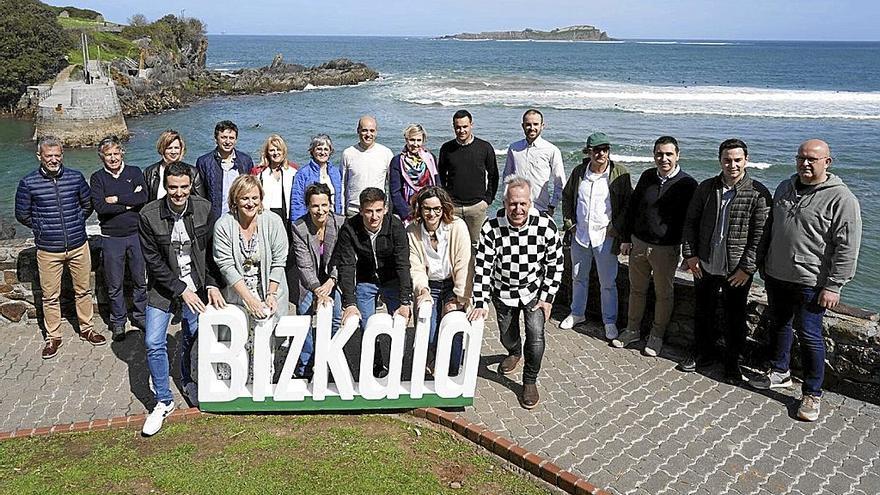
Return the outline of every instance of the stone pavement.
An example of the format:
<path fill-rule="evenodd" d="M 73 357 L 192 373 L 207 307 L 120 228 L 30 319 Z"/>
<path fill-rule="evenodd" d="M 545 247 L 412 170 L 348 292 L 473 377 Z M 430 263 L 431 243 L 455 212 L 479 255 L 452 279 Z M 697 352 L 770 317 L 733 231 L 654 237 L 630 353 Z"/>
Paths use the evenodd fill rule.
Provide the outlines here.
<path fill-rule="evenodd" d="M 475 406 L 464 411 L 466 417 L 614 493 L 639 494 L 880 494 L 880 407 L 827 392 L 819 421 L 810 424 L 795 419 L 798 391 L 759 393 L 744 386 L 730 386 L 713 377 L 676 372 L 674 350 L 666 348 L 659 359 L 644 358 L 634 349 L 615 350 L 599 338 L 599 326 L 581 326 L 566 332 L 548 324 L 546 352 L 539 381 L 542 401 L 533 411 L 522 410 L 517 401 L 521 369 L 509 378 L 496 374 L 495 370 L 503 355 L 493 320 L 487 325 Z M 57 358 L 44 362 L 39 356 L 42 340 L 34 326 L 8 325 L 0 342 L 0 432 L 143 413 L 152 407 L 141 332 L 131 333 L 125 341 L 95 348 L 77 339 L 68 325 L 64 324 L 65 341 Z M 184 404 L 177 387 L 172 387 L 177 404 Z M 176 326 L 168 344 L 176 345 Z M 98 329 L 108 335 L 98 318 Z"/>

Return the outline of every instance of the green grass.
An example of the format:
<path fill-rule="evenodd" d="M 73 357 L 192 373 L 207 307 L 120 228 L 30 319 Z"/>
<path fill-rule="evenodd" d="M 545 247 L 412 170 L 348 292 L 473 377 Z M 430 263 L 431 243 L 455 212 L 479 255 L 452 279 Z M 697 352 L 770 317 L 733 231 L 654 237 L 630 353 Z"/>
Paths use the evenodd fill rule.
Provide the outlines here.
<path fill-rule="evenodd" d="M 252 493 L 365 494 L 526 494 L 549 493 L 530 481 L 501 467 L 496 460 L 476 447 L 452 437 L 450 433 L 387 416 L 210 416 L 187 422 L 167 424 L 154 438 L 145 439 L 132 429 L 0 441 L 0 494 L 96 494 L 131 493 L 242 494 Z M 451 482 L 461 483 L 461 489 L 449 488 Z"/>
<path fill-rule="evenodd" d="M 131 41 L 113 33 L 99 32 L 92 32 L 87 34 L 89 35 L 89 50 L 91 59 L 97 59 L 100 53 L 101 61 L 108 61 L 127 57 L 137 60 L 139 52 L 138 49 Z M 71 50 L 68 55 L 70 64 L 83 64 L 83 59 L 78 38 L 75 43 L 76 48 Z"/>

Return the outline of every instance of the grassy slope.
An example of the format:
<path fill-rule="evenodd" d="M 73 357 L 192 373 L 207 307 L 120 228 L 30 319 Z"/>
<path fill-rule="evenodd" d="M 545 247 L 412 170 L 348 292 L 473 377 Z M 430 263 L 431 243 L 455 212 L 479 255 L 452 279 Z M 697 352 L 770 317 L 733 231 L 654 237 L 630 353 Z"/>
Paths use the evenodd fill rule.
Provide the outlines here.
<path fill-rule="evenodd" d="M 102 24 L 91 20 L 70 17 L 57 19 L 65 30 L 79 30 L 86 31 L 89 37 L 90 59 L 97 59 L 100 51 L 101 60 L 106 61 L 127 57 L 137 60 L 139 51 L 131 41 L 115 33 L 94 31 L 94 29 Z M 83 64 L 78 34 L 75 37 L 75 46 L 68 54 L 70 64 Z"/>
<path fill-rule="evenodd" d="M 236 494 L 256 493 L 361 494 L 431 494 L 442 493 L 469 494 L 527 494 L 547 492 L 527 480 L 500 467 L 494 459 L 445 432 L 424 428 L 387 416 L 211 416 L 184 423 L 169 424 L 154 438 L 144 439 L 131 429 L 0 442 L 0 493 L 20 494 L 141 493 Z M 451 482 L 461 482 L 461 489 L 449 488 Z"/>

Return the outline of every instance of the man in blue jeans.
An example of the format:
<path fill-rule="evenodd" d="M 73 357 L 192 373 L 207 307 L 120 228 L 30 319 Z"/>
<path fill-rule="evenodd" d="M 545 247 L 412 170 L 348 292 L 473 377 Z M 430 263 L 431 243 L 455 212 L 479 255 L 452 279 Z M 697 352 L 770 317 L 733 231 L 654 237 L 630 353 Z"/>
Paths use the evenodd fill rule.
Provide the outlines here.
<path fill-rule="evenodd" d="M 340 231 L 333 257 L 339 277 L 338 282 L 342 293 L 343 323 L 353 316 L 359 318 L 363 330 L 367 321 L 375 312 L 377 299 L 381 294 L 389 313 L 397 313 L 408 320 L 411 314 L 412 282 L 410 272 L 408 237 L 402 222 L 395 215 L 388 215 L 387 198 L 383 190 L 370 186 L 360 193 L 360 213 L 346 220 Z M 376 341 L 376 352 L 374 362 L 374 375 L 380 379 L 388 375 L 390 354 L 390 339 L 383 336 Z"/>
<path fill-rule="evenodd" d="M 520 175 L 510 175 L 505 180 L 504 209 L 483 224 L 476 254 L 473 295 L 474 307 L 469 316 L 471 322 L 488 316 L 487 303 L 490 297 L 496 310 L 501 342 L 509 354 L 498 366 L 499 373 L 507 375 L 515 371 L 524 355 L 523 386 L 519 400 L 523 408 L 532 409 L 539 403 L 539 395 L 536 383 L 544 352 L 544 326 L 550 315 L 553 300 L 560 284 L 562 273 L 561 245 L 556 225 L 550 216 L 533 207 L 529 181 Z M 521 339 L 519 322 L 520 312 L 525 318 L 525 343 Z"/>
<path fill-rule="evenodd" d="M 144 436 L 152 436 L 161 428 L 164 418 L 174 410 L 174 402 L 169 386 L 169 366 L 166 342 L 167 327 L 172 316 L 178 309 L 182 314 L 179 349 L 180 353 L 181 379 L 184 393 L 197 405 L 197 387 L 192 379 L 190 367 L 190 354 L 198 329 L 198 316 L 206 309 L 205 301 L 218 307 L 226 306 L 220 291 L 214 284 L 215 277 L 213 259 L 205 254 L 211 251 L 212 226 L 208 222 L 211 212 L 211 202 L 191 195 L 193 176 L 192 168 L 177 161 L 166 167 L 164 180 L 167 196 L 145 205 L 140 214 L 139 233 L 149 275 L 145 341 L 147 352 L 147 362 L 156 396 L 157 404 L 145 422 L 142 432 Z"/>
<path fill-rule="evenodd" d="M 771 359 L 768 372 L 752 382 L 754 387 L 764 389 L 791 386 L 789 366 L 793 337 L 792 321 L 797 320 L 803 371 L 802 400 L 798 410 L 798 418 L 814 422 L 819 415 L 825 364 L 825 347 L 822 321 L 826 310 L 835 308 L 839 302 L 841 289 L 855 274 L 861 239 L 861 220 L 859 202 L 838 176 L 828 172 L 832 159 L 829 144 L 817 139 L 812 139 L 800 144 L 796 158 L 796 174 L 782 182 L 776 189 L 773 200 L 770 243 L 766 259 L 764 276 L 769 302 Z"/>

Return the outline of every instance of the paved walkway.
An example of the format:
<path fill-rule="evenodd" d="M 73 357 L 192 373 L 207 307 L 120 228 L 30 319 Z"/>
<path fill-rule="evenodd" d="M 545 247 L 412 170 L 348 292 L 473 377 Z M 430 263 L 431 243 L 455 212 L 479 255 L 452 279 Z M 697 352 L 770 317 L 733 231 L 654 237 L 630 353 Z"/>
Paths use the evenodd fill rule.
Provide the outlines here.
<path fill-rule="evenodd" d="M 600 329 L 584 326 L 564 332 L 551 323 L 547 332 L 547 350 L 539 380 L 542 402 L 532 412 L 520 408 L 515 397 L 520 384 L 494 372 L 504 354 L 491 321 L 486 330 L 476 405 L 463 412 L 467 417 L 615 493 L 640 494 L 880 494 L 880 407 L 828 392 L 819 422 L 807 423 L 793 419 L 797 406 L 796 391 L 758 393 L 746 387 L 728 385 L 710 377 L 674 371 L 673 351 L 666 349 L 659 359 L 644 358 L 635 350 L 614 350 L 598 337 Z M 141 333 L 133 333 L 123 342 L 95 348 L 74 338 L 69 325 L 64 325 L 66 340 L 57 358 L 45 362 L 38 357 L 42 342 L 35 328 L 15 325 L 4 328 L 0 346 L 0 432 L 142 413 L 152 406 Z M 177 388 L 173 388 L 177 404 L 184 404 Z"/>

